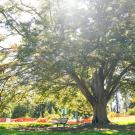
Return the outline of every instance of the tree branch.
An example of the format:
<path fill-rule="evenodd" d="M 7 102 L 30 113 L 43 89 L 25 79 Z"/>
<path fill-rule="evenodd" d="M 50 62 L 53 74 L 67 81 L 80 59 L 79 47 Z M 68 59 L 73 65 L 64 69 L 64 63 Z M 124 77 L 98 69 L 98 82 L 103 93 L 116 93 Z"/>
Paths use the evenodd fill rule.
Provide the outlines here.
<path fill-rule="evenodd" d="M 107 80 L 107 85 L 106 90 L 109 90 L 112 82 L 113 75 L 115 71 L 115 69 L 117 65 L 117 61 L 112 61 L 110 65 L 110 66 L 105 74 L 106 82 Z"/>
<path fill-rule="evenodd" d="M 132 66 L 132 64 L 130 64 L 130 65 L 123 69 L 123 70 L 118 77 L 114 80 L 113 85 L 113 87 L 111 89 L 108 94 L 108 98 L 109 98 L 113 95 L 116 90 L 116 89 L 118 86 L 118 84 L 120 80 L 128 71 Z"/>
<path fill-rule="evenodd" d="M 14 29 L 17 33 L 23 37 L 25 37 L 25 35 L 24 35 L 11 23 L 10 22 L 10 21 L 4 11 L 3 10 L 1 11 L 0 12 L 9 23 L 10 27 Z M 16 21 L 12 19 L 15 23 Z"/>
<path fill-rule="evenodd" d="M 84 81 L 79 79 L 80 78 L 76 75 L 75 71 L 73 71 L 69 70 L 71 71 L 67 70 L 67 72 L 73 79 L 77 84 L 77 85 L 81 91 L 82 93 L 93 106 L 93 102 L 96 102 L 95 98 L 91 95 L 87 87 L 86 86 Z"/>

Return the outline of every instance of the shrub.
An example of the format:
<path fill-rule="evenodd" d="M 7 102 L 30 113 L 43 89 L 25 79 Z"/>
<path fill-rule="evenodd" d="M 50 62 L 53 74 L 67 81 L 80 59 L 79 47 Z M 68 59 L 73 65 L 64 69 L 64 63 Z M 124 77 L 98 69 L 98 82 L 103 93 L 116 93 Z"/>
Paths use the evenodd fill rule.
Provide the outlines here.
<path fill-rule="evenodd" d="M 116 117 L 116 112 L 109 112 L 108 115 L 109 118 Z"/>
<path fill-rule="evenodd" d="M 135 107 L 127 110 L 129 111 L 127 113 L 130 115 L 135 115 Z"/>
<path fill-rule="evenodd" d="M 12 114 L 12 118 L 14 118 L 25 117 L 28 111 L 26 106 L 20 105 L 19 105 L 15 107 Z"/>
<path fill-rule="evenodd" d="M 58 119 L 60 116 L 57 114 L 49 114 L 45 117 L 49 120 Z"/>

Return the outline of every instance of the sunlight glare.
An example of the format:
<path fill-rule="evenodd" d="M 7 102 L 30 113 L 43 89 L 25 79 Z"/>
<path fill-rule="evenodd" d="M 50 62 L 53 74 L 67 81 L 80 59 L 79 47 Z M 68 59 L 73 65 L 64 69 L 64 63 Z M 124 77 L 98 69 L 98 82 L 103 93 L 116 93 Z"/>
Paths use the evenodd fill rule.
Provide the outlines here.
<path fill-rule="evenodd" d="M 67 7 L 73 7 L 77 5 L 77 0 L 66 0 L 65 3 Z"/>
<path fill-rule="evenodd" d="M 83 9 L 81 8 L 86 9 L 87 9 L 87 7 L 86 2 L 85 2 L 81 0 L 64 0 L 64 7 L 65 7 L 71 10 L 78 9 Z"/>

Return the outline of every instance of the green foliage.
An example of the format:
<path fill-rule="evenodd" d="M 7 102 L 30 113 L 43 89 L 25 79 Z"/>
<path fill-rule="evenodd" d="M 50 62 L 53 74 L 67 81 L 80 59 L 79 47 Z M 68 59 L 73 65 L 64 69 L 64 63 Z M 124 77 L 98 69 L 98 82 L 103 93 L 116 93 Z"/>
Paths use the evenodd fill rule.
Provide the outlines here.
<path fill-rule="evenodd" d="M 135 102 L 131 102 L 129 106 L 129 108 L 131 108 L 135 107 Z"/>
<path fill-rule="evenodd" d="M 46 118 L 49 120 L 59 119 L 60 117 L 60 115 L 58 114 L 50 114 L 46 115 Z"/>
<path fill-rule="evenodd" d="M 12 114 L 12 118 L 14 118 L 25 117 L 28 111 L 28 108 L 26 106 L 22 105 L 19 105 L 15 107 Z"/>
<path fill-rule="evenodd" d="M 128 109 L 128 112 L 126 112 L 130 115 L 135 115 L 135 107 Z"/>
<path fill-rule="evenodd" d="M 48 113 L 49 114 L 57 113 L 58 108 L 57 108 L 55 103 L 53 101 L 51 102 L 47 102 L 41 103 L 36 105 L 33 113 L 32 117 L 38 118 L 39 117 L 46 117 Z"/>
<path fill-rule="evenodd" d="M 44 104 L 40 104 L 36 106 L 33 113 L 33 117 L 35 118 L 44 117 L 45 107 L 45 105 Z"/>

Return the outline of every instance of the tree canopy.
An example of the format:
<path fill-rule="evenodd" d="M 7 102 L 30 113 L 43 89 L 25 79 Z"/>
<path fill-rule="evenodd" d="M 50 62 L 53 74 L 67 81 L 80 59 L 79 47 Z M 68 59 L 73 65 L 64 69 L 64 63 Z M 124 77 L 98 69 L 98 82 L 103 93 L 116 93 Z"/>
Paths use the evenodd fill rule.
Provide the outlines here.
<path fill-rule="evenodd" d="M 17 54 L 15 57 L 16 64 L 12 68 L 16 74 L 22 78 L 22 84 L 31 84 L 35 89 L 38 85 L 38 89 L 44 91 L 48 90 L 54 93 L 62 89 L 71 90 L 80 90 L 87 100 L 92 105 L 94 113 L 93 123 L 102 124 L 108 123 L 106 110 L 106 106 L 111 97 L 117 90 L 122 79 L 133 77 L 129 74 L 134 74 L 135 54 L 135 35 L 134 37 L 135 29 L 135 4 L 134 0 L 127 1 L 123 0 L 118 1 L 114 0 L 76 0 L 74 6 L 70 6 L 63 3 L 67 1 L 60 0 L 56 1 L 46 1 L 39 3 L 39 7 L 32 7 L 23 3 L 22 1 L 17 2 L 9 1 L 8 7 L 0 6 L 0 14 L 3 19 L 2 23 L 7 26 L 9 30 L 22 36 L 22 44 L 18 47 Z M 30 14 L 30 20 L 26 20 L 19 17 L 25 13 Z"/>

